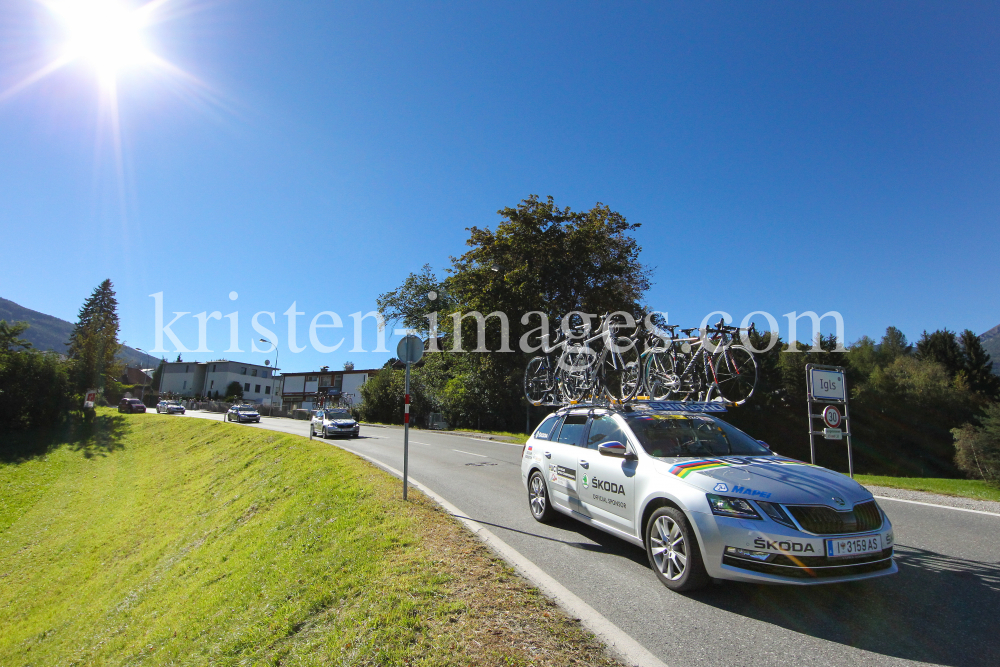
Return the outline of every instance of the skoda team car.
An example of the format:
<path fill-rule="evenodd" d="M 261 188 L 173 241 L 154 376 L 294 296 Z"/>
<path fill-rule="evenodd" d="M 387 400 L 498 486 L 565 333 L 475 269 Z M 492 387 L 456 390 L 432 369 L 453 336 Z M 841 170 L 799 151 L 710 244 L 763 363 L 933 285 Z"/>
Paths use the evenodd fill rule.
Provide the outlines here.
<path fill-rule="evenodd" d="M 818 584 L 858 580 L 895 573 L 892 526 L 870 492 L 850 478 L 830 470 L 773 454 L 765 445 L 715 416 L 726 409 L 719 403 L 678 403 L 648 401 L 630 403 L 615 409 L 575 406 L 558 410 L 539 425 L 524 447 L 521 468 L 533 518 L 544 523 L 560 512 L 645 548 L 652 568 L 663 584 L 676 591 L 694 590 L 713 578 L 762 583 Z"/>
<path fill-rule="evenodd" d="M 260 415 L 256 408 L 249 406 L 232 406 L 228 411 L 226 417 L 227 421 L 248 422 L 260 423 Z"/>
<path fill-rule="evenodd" d="M 338 436 L 359 437 L 359 425 L 348 410 L 340 408 L 328 408 L 316 410 L 312 419 L 311 427 L 313 435 L 317 435 L 322 438 Z"/>

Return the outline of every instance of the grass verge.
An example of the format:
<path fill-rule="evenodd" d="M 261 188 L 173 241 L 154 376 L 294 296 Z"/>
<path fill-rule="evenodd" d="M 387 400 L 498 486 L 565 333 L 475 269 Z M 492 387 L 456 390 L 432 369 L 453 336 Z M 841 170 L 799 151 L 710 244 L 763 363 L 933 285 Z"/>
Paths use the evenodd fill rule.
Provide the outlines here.
<path fill-rule="evenodd" d="M 865 475 L 855 475 L 855 479 L 862 484 L 935 493 L 940 494 L 982 500 L 1000 502 L 1000 488 L 979 480 L 970 480 L 931 478 L 907 478 Z"/>
<path fill-rule="evenodd" d="M 99 415 L 98 447 L 62 445 L 40 456 L 0 466 L 0 664 L 63 665 L 187 664 L 402 665 L 611 665 L 601 644 L 516 575 L 452 518 L 417 491 L 403 504 L 397 480 L 365 462 L 322 442 L 224 423 L 149 414 L 122 416 L 105 409 Z"/>

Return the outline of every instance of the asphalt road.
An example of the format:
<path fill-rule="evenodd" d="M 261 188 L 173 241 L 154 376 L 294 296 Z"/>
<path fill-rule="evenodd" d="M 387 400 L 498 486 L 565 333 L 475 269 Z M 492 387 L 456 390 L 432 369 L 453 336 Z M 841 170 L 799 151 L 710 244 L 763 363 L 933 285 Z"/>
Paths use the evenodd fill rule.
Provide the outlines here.
<path fill-rule="evenodd" d="M 565 517 L 550 526 L 533 521 L 519 474 L 521 446 L 413 429 L 410 439 L 409 474 L 480 522 L 672 667 L 691 665 L 898 665 L 927 663 L 961 666 L 1000 666 L 1000 629 L 995 611 L 1000 600 L 1000 517 L 880 500 L 895 528 L 898 575 L 863 582 L 809 587 L 769 586 L 724 582 L 689 595 L 674 594 L 657 582 L 641 549 Z M 360 439 L 337 441 L 340 445 L 402 470 L 402 429 L 362 427 Z M 241 426 L 308 435 L 308 422 L 264 418 L 262 424 Z M 222 415 L 194 412 L 188 416 L 220 419 Z"/>

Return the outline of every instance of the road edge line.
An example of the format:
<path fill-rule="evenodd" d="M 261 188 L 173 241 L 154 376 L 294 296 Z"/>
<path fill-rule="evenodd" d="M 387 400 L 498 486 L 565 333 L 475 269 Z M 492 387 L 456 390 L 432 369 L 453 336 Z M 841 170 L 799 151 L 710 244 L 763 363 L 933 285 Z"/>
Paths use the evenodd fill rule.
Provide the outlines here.
<path fill-rule="evenodd" d="M 919 501 L 897 498 L 886 496 L 874 496 L 875 498 L 880 499 L 893 501 L 920 505 L 958 511 L 961 511 L 986 515 L 1000 517 L 1000 513 L 989 512 L 987 511 L 943 505 Z"/>
<path fill-rule="evenodd" d="M 580 623 L 602 641 L 614 657 L 636 667 L 668 667 L 667 665 L 603 615 L 542 570 L 529 559 L 435 492 L 411 477 L 410 484 L 432 499 L 446 511 L 457 519 L 478 538 L 510 565 L 523 577 L 554 601 L 572 617 L 580 619 Z M 337 444 L 329 443 L 360 458 L 401 479 L 402 472 L 375 459 Z"/>

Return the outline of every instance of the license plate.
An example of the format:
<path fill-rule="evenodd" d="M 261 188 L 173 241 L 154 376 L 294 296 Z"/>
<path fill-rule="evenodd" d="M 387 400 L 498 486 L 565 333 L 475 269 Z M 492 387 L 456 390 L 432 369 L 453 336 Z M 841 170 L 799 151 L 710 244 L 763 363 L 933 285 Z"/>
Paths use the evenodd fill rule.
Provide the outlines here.
<path fill-rule="evenodd" d="M 875 553 L 882 551 L 882 542 L 880 534 L 875 534 L 846 538 L 826 539 L 826 553 L 828 558 L 837 558 L 857 556 Z"/>

